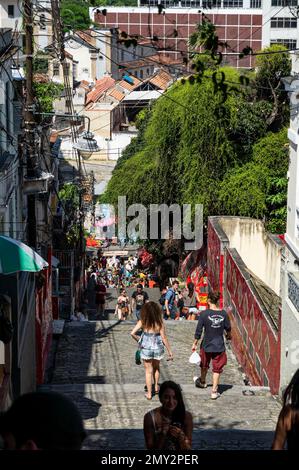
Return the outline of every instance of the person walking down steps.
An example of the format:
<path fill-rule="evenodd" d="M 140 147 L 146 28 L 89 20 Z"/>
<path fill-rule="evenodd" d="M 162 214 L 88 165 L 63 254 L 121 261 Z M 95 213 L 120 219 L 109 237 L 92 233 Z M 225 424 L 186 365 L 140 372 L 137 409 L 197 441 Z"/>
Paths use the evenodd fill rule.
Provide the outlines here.
<path fill-rule="evenodd" d="M 156 303 L 151 301 L 144 304 L 141 310 L 141 318 L 131 332 L 131 336 L 138 342 L 141 349 L 141 358 L 143 362 L 145 370 L 146 388 L 147 392 L 145 396 L 148 400 L 152 400 L 152 378 L 154 382 L 154 393 L 158 395 L 159 391 L 160 362 L 164 355 L 164 345 L 168 353 L 169 359 L 172 360 L 173 356 L 165 331 L 165 327 L 163 321 L 161 307 Z M 142 334 L 140 338 L 136 333 L 140 330 L 142 330 Z"/>
<path fill-rule="evenodd" d="M 196 351 L 198 343 L 202 335 L 203 328 L 204 330 L 204 335 L 200 350 L 201 364 L 201 377 L 195 381 L 195 385 L 200 388 L 207 388 L 206 378 L 210 363 L 212 360 L 213 382 L 211 399 L 217 399 L 220 395 L 218 392 L 219 380 L 224 367 L 227 363 L 227 358 L 224 341 L 224 331 L 226 331 L 226 339 L 231 339 L 231 326 L 227 312 L 218 308 L 218 305 L 220 294 L 212 292 L 208 294 L 208 309 L 202 312 L 199 318 L 195 334 L 195 339 L 192 347 L 192 351 Z"/>

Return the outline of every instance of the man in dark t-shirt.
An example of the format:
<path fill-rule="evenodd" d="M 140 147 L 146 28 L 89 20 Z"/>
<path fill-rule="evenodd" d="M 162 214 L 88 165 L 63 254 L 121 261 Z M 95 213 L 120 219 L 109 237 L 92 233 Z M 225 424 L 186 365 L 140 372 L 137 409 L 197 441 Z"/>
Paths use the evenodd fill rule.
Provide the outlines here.
<path fill-rule="evenodd" d="M 208 304 L 209 308 L 200 314 L 195 334 L 195 339 L 192 347 L 192 351 L 196 350 L 198 342 L 201 337 L 203 329 L 204 331 L 204 337 L 202 342 L 200 351 L 201 363 L 201 378 L 196 380 L 195 385 L 200 388 L 207 388 L 206 377 L 210 362 L 212 359 L 213 383 L 211 398 L 216 400 L 220 395 L 218 392 L 219 379 L 224 367 L 227 362 L 227 358 L 225 350 L 224 337 L 224 332 L 225 330 L 227 339 L 231 339 L 231 327 L 227 311 L 218 309 L 217 305 L 220 295 L 211 292 L 208 297 Z"/>
<path fill-rule="evenodd" d="M 144 291 L 143 288 L 142 284 L 138 284 L 137 286 L 137 290 L 133 292 L 132 297 L 132 311 L 134 311 L 136 316 L 137 320 L 140 320 L 140 315 L 141 309 L 144 304 L 149 301 L 148 293 Z"/>

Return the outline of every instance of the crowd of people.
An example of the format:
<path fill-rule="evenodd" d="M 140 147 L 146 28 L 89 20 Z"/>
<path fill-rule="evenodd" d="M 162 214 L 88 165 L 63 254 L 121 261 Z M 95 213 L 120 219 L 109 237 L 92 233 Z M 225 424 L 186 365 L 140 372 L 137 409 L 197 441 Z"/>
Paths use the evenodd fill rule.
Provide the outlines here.
<path fill-rule="evenodd" d="M 143 304 L 140 310 L 140 318 L 131 332 L 132 338 L 138 342 L 145 370 L 146 390 L 145 398 L 151 401 L 154 395 L 158 395 L 161 405 L 145 413 L 143 420 L 143 430 L 146 448 L 152 450 L 183 451 L 192 449 L 193 417 L 186 409 L 181 388 L 175 381 L 168 380 L 159 385 L 160 371 L 160 363 L 166 349 L 169 361 L 174 359 L 170 343 L 167 337 L 161 308 L 158 303 L 148 301 Z M 63 395 L 46 391 L 27 394 L 17 398 L 8 410 L 0 415 L 0 443 L 4 449 L 17 450 L 76 450 L 81 448 L 86 436 L 81 415 L 72 401 Z M 210 363 L 212 361 L 213 383 L 211 397 L 215 401 L 219 396 L 218 390 L 219 378 L 227 361 L 225 352 L 224 333 L 230 338 L 231 328 L 227 312 L 218 307 L 219 293 L 209 292 L 208 309 L 199 316 L 195 337 L 191 350 L 196 351 L 200 338 L 201 375 L 196 386 L 203 388 L 207 387 L 206 378 Z M 272 450 L 281 450 L 286 447 L 290 450 L 296 450 L 299 443 L 299 371 L 298 369 L 284 393 L 282 410 L 279 416 L 272 446 Z"/>
<path fill-rule="evenodd" d="M 106 288 L 122 288 L 135 287 L 140 283 L 145 287 L 152 287 L 156 284 L 155 280 L 155 276 L 143 269 L 139 262 L 137 254 L 126 259 L 123 257 L 114 255 L 107 257 L 99 253 L 97 257 L 88 257 L 87 262 L 87 278 L 88 282 L 92 276 L 96 281 L 100 281 Z"/>

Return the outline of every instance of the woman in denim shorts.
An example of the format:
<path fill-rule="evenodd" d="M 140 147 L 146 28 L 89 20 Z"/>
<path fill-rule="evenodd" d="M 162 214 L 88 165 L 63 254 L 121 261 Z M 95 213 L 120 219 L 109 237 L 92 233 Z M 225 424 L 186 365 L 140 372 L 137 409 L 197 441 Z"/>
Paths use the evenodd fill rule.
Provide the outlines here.
<path fill-rule="evenodd" d="M 151 301 L 143 304 L 141 311 L 141 317 L 131 332 L 131 336 L 136 340 L 141 351 L 141 356 L 145 369 L 145 375 L 147 390 L 145 397 L 150 401 L 152 398 L 152 379 L 154 383 L 154 389 L 155 395 L 159 393 L 160 361 L 164 355 L 164 348 L 165 346 L 168 353 L 169 359 L 173 359 L 173 357 L 168 340 L 166 336 L 164 325 L 162 317 L 162 312 L 161 307 L 156 303 Z M 136 334 L 139 330 L 143 330 L 141 337 Z"/>

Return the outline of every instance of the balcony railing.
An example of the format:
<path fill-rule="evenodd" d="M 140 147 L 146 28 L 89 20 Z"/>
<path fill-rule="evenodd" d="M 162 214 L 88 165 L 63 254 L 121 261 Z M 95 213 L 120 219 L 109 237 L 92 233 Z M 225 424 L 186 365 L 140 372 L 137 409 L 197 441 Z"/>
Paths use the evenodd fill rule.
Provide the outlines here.
<path fill-rule="evenodd" d="M 288 276 L 288 296 L 291 301 L 298 312 L 299 312 L 299 273 L 289 273 Z"/>

